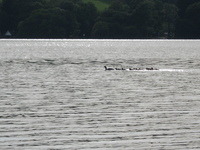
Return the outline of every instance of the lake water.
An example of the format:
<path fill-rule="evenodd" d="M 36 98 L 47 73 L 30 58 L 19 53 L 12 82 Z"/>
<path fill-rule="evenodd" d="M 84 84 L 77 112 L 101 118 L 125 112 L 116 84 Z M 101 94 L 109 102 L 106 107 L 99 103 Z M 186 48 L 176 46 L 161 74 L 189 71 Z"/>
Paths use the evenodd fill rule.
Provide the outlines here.
<path fill-rule="evenodd" d="M 10 40 L 0 40 L 0 149 L 3 150 L 179 150 L 200 149 L 200 46 L 200 40 Z M 104 65 L 111 67 L 122 67 L 126 68 L 133 67 L 152 67 L 160 69 L 155 71 L 104 71 Z"/>

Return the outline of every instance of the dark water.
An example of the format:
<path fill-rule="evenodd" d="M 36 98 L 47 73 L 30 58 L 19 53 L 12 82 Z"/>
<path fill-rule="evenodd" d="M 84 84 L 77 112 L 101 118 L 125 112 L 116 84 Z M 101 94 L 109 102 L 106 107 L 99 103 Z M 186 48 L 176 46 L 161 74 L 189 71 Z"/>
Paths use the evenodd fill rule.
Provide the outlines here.
<path fill-rule="evenodd" d="M 65 149 L 74 150 L 101 150 L 144 150 L 195 149 L 200 149 L 200 79 L 200 40 L 193 41 L 143 40 L 0 40 L 0 104 L 0 149 L 5 150 L 22 149 L 41 150 Z M 104 71 L 104 65 L 111 67 L 153 67 L 161 69 L 156 71 Z"/>

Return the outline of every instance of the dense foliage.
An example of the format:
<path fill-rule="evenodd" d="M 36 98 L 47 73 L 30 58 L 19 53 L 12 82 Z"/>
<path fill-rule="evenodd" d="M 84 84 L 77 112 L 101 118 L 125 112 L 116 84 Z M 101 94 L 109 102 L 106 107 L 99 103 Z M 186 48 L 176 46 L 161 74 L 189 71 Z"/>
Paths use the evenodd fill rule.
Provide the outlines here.
<path fill-rule="evenodd" d="M 200 38 L 200 0 L 98 0 L 110 6 L 106 9 L 100 12 L 95 6 L 93 2 L 85 3 L 81 0 L 0 0 L 0 35 L 2 35 L 8 30 L 12 33 L 13 37 L 20 38 L 131 38 L 129 39 L 138 38 Z"/>

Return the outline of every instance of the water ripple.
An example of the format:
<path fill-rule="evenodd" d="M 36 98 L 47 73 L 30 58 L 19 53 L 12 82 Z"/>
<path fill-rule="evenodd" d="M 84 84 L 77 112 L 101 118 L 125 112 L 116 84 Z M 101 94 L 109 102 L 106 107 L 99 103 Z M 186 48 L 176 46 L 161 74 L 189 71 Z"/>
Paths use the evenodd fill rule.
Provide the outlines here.
<path fill-rule="evenodd" d="M 33 56 L 38 55 L 38 57 L 25 58 L 23 53 L 22 58 L 16 58 L 0 59 L 0 100 L 1 104 L 0 109 L 0 149 L 8 150 L 11 149 L 60 149 L 81 150 L 105 149 L 109 150 L 118 149 L 131 150 L 150 149 L 200 149 L 200 134 L 199 121 L 200 113 L 199 109 L 200 103 L 199 98 L 200 94 L 199 67 L 199 59 L 193 59 L 185 57 L 181 58 L 162 58 L 158 57 L 154 58 L 154 54 L 149 58 L 131 58 L 128 56 L 125 58 L 119 56 L 119 48 L 114 52 L 107 50 L 108 41 L 102 50 L 97 48 L 101 45 L 92 48 L 95 52 L 91 52 L 87 49 L 86 55 L 82 51 L 78 57 L 76 51 L 80 51 L 81 45 L 67 56 L 63 57 L 67 43 L 63 46 L 58 48 L 59 57 L 45 57 L 54 55 L 54 50 L 49 54 L 40 57 L 40 52 L 32 52 Z M 152 67 L 159 68 L 159 71 L 105 71 L 103 65 L 115 67 Z M 37 42 L 31 44 L 38 49 Z M 132 46 L 129 46 L 130 53 L 132 54 Z M 47 45 L 42 48 L 49 48 L 46 40 Z M 93 57 L 87 54 L 94 53 Z M 106 55 L 106 56 L 98 52 L 100 51 Z M 151 55 L 148 52 L 145 56 Z M 120 53 L 123 57 L 125 53 Z M 86 45 L 89 43 L 81 43 Z M 58 43 L 54 48 L 60 44 Z"/>

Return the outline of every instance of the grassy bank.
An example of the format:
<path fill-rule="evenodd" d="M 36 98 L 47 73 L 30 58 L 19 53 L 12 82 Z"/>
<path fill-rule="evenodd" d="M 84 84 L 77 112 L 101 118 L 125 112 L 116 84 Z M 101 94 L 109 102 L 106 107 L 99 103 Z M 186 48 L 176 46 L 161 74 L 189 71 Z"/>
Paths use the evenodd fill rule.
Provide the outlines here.
<path fill-rule="evenodd" d="M 96 7 L 99 11 L 102 11 L 109 7 L 109 3 L 103 2 L 99 0 L 81 0 L 85 3 L 92 2 Z"/>
<path fill-rule="evenodd" d="M 107 0 L 109 1 L 103 0 L 81 0 L 85 3 L 92 2 L 96 7 L 99 11 L 102 11 L 109 7 L 109 6 L 112 1 L 113 0 Z M 2 3 L 2 0 L 0 0 L 0 3 Z M 48 2 L 51 0 L 46 0 Z"/>

